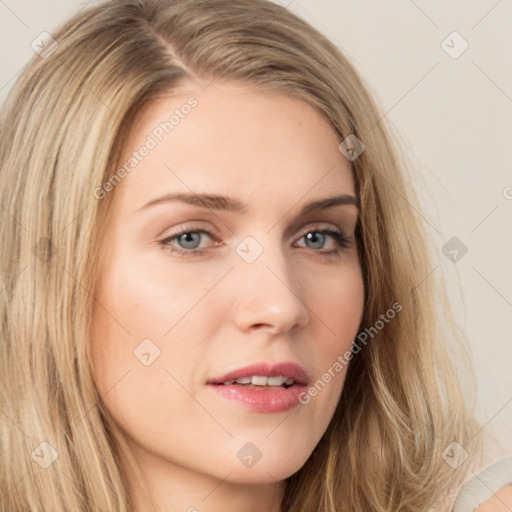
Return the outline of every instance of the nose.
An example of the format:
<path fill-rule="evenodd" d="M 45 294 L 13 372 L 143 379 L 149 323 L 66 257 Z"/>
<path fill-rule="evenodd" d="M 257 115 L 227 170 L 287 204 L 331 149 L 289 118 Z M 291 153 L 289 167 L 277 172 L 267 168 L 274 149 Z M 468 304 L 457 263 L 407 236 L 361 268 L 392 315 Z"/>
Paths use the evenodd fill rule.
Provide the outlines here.
<path fill-rule="evenodd" d="M 280 247 L 273 250 L 266 248 L 258 259 L 250 264 L 242 260 L 238 261 L 232 276 L 235 288 L 235 299 L 232 312 L 235 322 L 240 330 L 245 332 L 259 330 L 265 330 L 272 334 L 280 334 L 285 333 L 295 328 L 303 327 L 309 323 L 308 308 L 305 303 L 300 281 L 294 274 L 289 262 Z"/>

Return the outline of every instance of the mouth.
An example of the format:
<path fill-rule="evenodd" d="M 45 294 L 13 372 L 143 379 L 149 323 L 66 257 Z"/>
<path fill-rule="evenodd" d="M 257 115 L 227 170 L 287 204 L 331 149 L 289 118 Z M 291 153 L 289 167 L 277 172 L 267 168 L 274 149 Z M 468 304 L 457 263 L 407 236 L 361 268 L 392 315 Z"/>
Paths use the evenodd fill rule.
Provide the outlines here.
<path fill-rule="evenodd" d="M 209 380 L 208 384 L 229 386 L 234 385 L 247 387 L 252 389 L 283 388 L 288 388 L 296 384 L 305 387 L 308 383 L 308 377 L 305 370 L 298 364 L 290 362 L 274 364 L 260 363 L 248 366 L 238 369 L 216 378 Z"/>
<path fill-rule="evenodd" d="M 295 384 L 295 380 L 293 378 L 284 376 L 283 375 L 268 377 L 266 376 L 254 375 L 251 376 L 227 380 L 218 385 L 228 386 L 235 385 L 250 389 L 257 389 L 261 390 L 268 389 L 277 389 L 282 388 L 286 389 Z"/>
<path fill-rule="evenodd" d="M 260 363 L 235 370 L 224 375 L 210 380 L 208 384 L 222 397 L 257 412 L 283 412 L 299 404 L 299 395 L 305 390 L 308 383 L 308 376 L 302 367 L 294 363 L 287 362 L 271 365 L 264 363 Z"/>

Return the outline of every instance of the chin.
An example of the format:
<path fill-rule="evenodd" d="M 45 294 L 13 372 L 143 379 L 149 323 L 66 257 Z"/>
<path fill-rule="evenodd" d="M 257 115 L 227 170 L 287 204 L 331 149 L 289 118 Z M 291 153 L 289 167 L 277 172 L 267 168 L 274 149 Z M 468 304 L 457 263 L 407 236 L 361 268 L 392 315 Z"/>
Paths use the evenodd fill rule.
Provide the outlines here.
<path fill-rule="evenodd" d="M 271 483 L 274 484 L 278 481 L 282 481 L 288 478 L 301 469 L 309 457 L 309 454 L 302 455 L 295 453 L 291 454 L 292 448 L 286 450 L 282 450 L 282 454 L 275 452 L 269 456 L 262 455 L 261 459 L 257 461 L 254 465 L 246 467 L 242 462 L 235 465 L 231 464 L 225 471 L 224 476 L 231 471 L 227 480 L 233 483 L 254 485 Z"/>

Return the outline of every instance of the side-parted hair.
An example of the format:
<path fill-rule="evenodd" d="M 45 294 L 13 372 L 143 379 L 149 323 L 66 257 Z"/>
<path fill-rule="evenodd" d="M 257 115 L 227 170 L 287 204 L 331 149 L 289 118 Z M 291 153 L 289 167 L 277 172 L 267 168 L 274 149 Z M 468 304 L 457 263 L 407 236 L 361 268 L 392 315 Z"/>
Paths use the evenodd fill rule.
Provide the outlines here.
<path fill-rule="evenodd" d="M 321 113 L 339 137 L 340 143 L 352 134 L 365 144 L 364 151 L 350 163 L 361 208 L 356 234 L 363 271 L 366 299 L 360 332 L 368 332 L 395 303 L 402 309 L 352 356 L 340 401 L 329 427 L 304 466 L 288 478 L 282 512 L 420 512 L 435 506 L 445 499 L 468 470 L 468 463 L 455 470 L 443 454 L 456 441 L 473 457 L 478 451 L 475 423 L 467 409 L 456 366 L 467 358 L 442 290 L 436 286 L 426 234 L 405 162 L 368 88 L 343 53 L 315 29 L 283 7 L 265 0 L 116 0 L 84 8 L 39 46 L 47 50 L 35 54 L 18 78 L 0 112 L 1 317 L 0 352 L 0 509 L 11 512 L 39 511 L 52 512 L 130 512 L 132 505 L 114 441 L 115 427 L 93 383 L 89 343 L 103 227 L 115 189 L 100 200 L 95 193 L 118 171 L 120 155 L 138 113 L 151 101 L 188 82 L 223 80 L 301 99 Z"/>

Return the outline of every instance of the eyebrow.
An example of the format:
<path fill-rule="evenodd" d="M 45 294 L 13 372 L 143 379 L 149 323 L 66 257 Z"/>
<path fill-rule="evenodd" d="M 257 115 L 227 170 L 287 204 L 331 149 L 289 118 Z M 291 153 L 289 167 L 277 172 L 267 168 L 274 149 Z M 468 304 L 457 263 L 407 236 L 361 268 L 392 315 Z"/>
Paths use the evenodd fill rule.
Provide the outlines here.
<path fill-rule="evenodd" d="M 156 205 L 170 202 L 179 201 L 192 205 L 198 206 L 210 209 L 244 213 L 247 213 L 247 205 L 236 198 L 212 194 L 170 193 L 152 200 L 141 207 L 138 211 L 143 210 Z M 313 201 L 303 206 L 298 215 L 303 215 L 314 210 L 322 210 L 341 205 L 351 205 L 359 209 L 359 201 L 355 196 L 348 194 L 342 194 Z"/>

